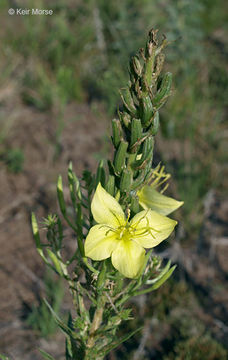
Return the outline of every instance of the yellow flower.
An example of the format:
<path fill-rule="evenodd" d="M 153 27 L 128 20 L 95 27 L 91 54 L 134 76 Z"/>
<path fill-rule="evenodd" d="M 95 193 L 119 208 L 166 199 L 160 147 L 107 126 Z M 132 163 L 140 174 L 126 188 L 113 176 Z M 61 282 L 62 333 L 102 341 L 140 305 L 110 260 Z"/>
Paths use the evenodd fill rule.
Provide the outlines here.
<path fill-rule="evenodd" d="M 136 278 L 139 274 L 144 264 L 145 254 L 145 249 L 154 247 L 169 236 L 173 230 L 177 222 L 155 212 L 149 209 L 142 211 L 135 215 L 131 221 L 128 221 L 119 203 L 99 184 L 94 195 L 91 206 L 92 213 L 95 220 L 98 224 L 91 228 L 87 236 L 85 243 L 85 255 L 94 260 L 103 260 L 110 257 L 113 265 L 116 269 L 126 277 L 131 278 Z"/>
<path fill-rule="evenodd" d="M 151 209 L 157 212 L 162 215 L 168 215 L 183 205 L 183 201 L 178 201 L 172 198 L 166 196 L 156 191 L 153 185 L 147 185 L 137 192 L 137 194 L 139 199 L 139 203 L 142 207 L 144 209 Z"/>

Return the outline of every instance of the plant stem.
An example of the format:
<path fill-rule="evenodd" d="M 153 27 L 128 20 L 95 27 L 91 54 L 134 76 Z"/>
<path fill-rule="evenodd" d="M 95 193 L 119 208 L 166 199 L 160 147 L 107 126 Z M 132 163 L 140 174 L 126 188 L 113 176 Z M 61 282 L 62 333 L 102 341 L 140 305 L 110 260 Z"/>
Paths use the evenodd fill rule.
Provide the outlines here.
<path fill-rule="evenodd" d="M 106 301 L 108 300 L 103 292 L 99 297 L 98 300 L 98 305 L 96 310 L 94 314 L 93 320 L 91 326 L 89 336 L 87 343 L 87 347 L 86 351 L 85 360 L 92 360 L 91 357 L 91 348 L 94 346 L 95 342 L 95 335 L 96 331 L 100 326 L 102 322 L 103 317 L 103 313 Z M 104 357 L 100 358 L 96 358 L 96 360 L 102 360 L 103 358 Z"/>

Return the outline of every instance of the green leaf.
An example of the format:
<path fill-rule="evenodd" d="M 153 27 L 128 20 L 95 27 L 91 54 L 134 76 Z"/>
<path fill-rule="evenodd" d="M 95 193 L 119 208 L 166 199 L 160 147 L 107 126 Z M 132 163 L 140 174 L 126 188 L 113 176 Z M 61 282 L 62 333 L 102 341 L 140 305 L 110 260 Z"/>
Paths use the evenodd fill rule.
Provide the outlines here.
<path fill-rule="evenodd" d="M 47 252 L 54 265 L 55 269 L 60 276 L 63 277 L 64 277 L 64 273 L 62 268 L 61 265 L 60 261 L 57 257 L 51 250 L 47 248 Z"/>
<path fill-rule="evenodd" d="M 41 240 L 40 242 L 39 230 L 35 214 L 33 213 L 32 212 L 31 220 L 32 224 L 32 228 L 33 234 L 35 241 L 37 250 L 39 254 L 46 264 L 48 263 L 48 262 L 44 254 L 42 247 Z"/>
<path fill-rule="evenodd" d="M 63 215 L 65 218 L 66 212 L 66 208 L 63 192 L 63 188 L 62 179 L 61 175 L 59 175 L 57 185 L 57 194 L 60 208 Z"/>
<path fill-rule="evenodd" d="M 133 336 L 137 332 L 142 330 L 142 327 L 139 328 L 123 336 L 115 341 L 112 341 L 112 343 L 108 345 L 107 345 L 102 349 L 101 350 L 101 354 L 102 356 L 106 356 L 110 351 L 117 347 L 122 343 L 126 341 Z"/>
<path fill-rule="evenodd" d="M 147 280 L 146 284 L 149 285 L 153 284 L 155 283 L 163 277 L 168 271 L 170 269 L 171 261 L 169 260 L 165 267 L 164 267 L 160 273 L 156 278 L 149 280 Z"/>
<path fill-rule="evenodd" d="M 99 163 L 99 164 L 96 175 L 96 187 L 100 182 L 103 188 L 105 185 L 105 180 L 106 176 L 104 166 L 104 162 L 102 159 Z"/>
<path fill-rule="evenodd" d="M 146 289 L 145 289 L 135 292 L 132 293 L 132 296 L 137 296 L 143 294 L 148 293 L 152 291 L 157 290 L 172 274 L 176 267 L 176 265 L 174 265 L 174 266 L 164 273 L 164 271 L 162 276 L 156 279 L 157 281 L 150 287 Z"/>
<path fill-rule="evenodd" d="M 42 349 L 38 349 L 41 354 L 44 358 L 44 359 L 51 360 L 55 360 L 54 357 L 53 357 L 49 354 L 43 350 Z"/>
<path fill-rule="evenodd" d="M 1 354 L 0 355 L 0 360 L 10 360 L 10 358 Z"/>
<path fill-rule="evenodd" d="M 45 303 L 49 309 L 53 317 L 57 324 L 64 333 L 65 333 L 72 338 L 75 338 L 73 339 L 79 338 L 79 339 L 81 338 L 67 326 L 59 317 L 55 312 L 46 299 L 43 299 Z"/>
<path fill-rule="evenodd" d="M 58 179 L 57 186 L 57 195 L 60 208 L 61 211 L 64 218 L 67 222 L 70 227 L 77 233 L 77 229 L 76 228 L 71 222 L 67 215 L 66 206 L 64 198 L 63 189 L 62 179 L 61 174 Z"/>
<path fill-rule="evenodd" d="M 176 267 L 176 265 L 175 265 L 171 268 L 170 269 L 170 270 L 163 275 L 151 288 L 151 291 L 158 289 L 161 285 L 163 285 L 164 282 L 169 279 L 169 278 L 172 274 L 174 271 Z"/>

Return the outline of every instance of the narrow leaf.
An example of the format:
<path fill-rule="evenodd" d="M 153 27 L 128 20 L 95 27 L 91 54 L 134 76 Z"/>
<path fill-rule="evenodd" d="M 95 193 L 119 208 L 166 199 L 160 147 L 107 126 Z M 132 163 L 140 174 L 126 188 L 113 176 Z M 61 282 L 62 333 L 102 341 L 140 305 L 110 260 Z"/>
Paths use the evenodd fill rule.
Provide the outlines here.
<path fill-rule="evenodd" d="M 66 208 L 63 192 L 63 187 L 61 174 L 58 178 L 57 187 L 57 194 L 60 208 L 63 215 L 65 218 L 66 212 Z"/>
<path fill-rule="evenodd" d="M 173 267 L 169 269 L 169 271 L 164 274 L 161 278 L 150 287 L 146 289 L 137 292 L 133 292 L 132 295 L 133 296 L 137 296 L 143 294 L 148 293 L 157 289 L 171 276 L 176 267 L 176 265 L 173 266 Z"/>
<path fill-rule="evenodd" d="M 53 357 L 49 354 L 43 350 L 42 349 L 38 349 L 41 354 L 44 358 L 44 359 L 51 360 L 55 360 L 54 357 Z"/>
<path fill-rule="evenodd" d="M 149 280 L 147 280 L 146 284 L 150 285 L 155 283 L 163 277 L 168 271 L 170 269 L 171 261 L 169 260 L 164 269 L 163 268 L 161 272 L 156 278 Z"/>
<path fill-rule="evenodd" d="M 54 265 L 55 269 L 60 276 L 64 277 L 64 275 L 63 270 L 61 266 L 60 261 L 57 257 L 51 250 L 47 248 L 47 252 Z"/>
<path fill-rule="evenodd" d="M 39 254 L 46 264 L 48 263 L 48 262 L 45 256 L 43 251 L 42 246 L 40 239 L 39 230 L 35 214 L 33 213 L 32 212 L 31 220 L 32 224 L 32 228 L 33 234 L 35 241 L 37 250 Z"/>
<path fill-rule="evenodd" d="M 63 332 L 70 336 L 70 337 L 74 338 L 74 339 L 78 337 L 75 332 L 72 331 L 59 317 L 55 312 L 46 299 L 43 299 L 45 303 L 49 309 L 53 317 L 57 324 Z"/>
<path fill-rule="evenodd" d="M 108 345 L 105 346 L 101 351 L 101 355 L 103 356 L 107 355 L 110 351 L 117 347 L 122 343 L 126 341 L 130 338 L 136 333 L 142 330 L 142 327 L 139 328 L 123 336 L 117 340 Z"/>

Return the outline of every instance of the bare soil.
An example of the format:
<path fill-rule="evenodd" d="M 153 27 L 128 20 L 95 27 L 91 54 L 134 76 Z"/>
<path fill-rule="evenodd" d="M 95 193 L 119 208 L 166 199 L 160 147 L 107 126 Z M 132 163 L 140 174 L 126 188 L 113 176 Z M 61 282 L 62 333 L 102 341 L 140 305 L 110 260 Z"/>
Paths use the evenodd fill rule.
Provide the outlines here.
<path fill-rule="evenodd" d="M 22 104 L 16 94 L 16 89 L 12 86 L 4 93 L 0 93 L 2 102 L 1 113 L 1 118 L 13 123 L 7 135 L 4 146 L 11 148 L 16 147 L 23 150 L 25 157 L 23 172 L 16 174 L 10 173 L 5 164 L 1 163 L 0 180 L 0 197 L 1 201 L 0 216 L 0 241 L 1 245 L 0 274 L 1 299 L 0 304 L 0 353 L 6 354 L 12 359 L 24 360 L 31 359 L 42 359 L 36 347 L 44 348 L 60 359 L 63 352 L 59 345 L 62 334 L 58 333 L 51 341 L 38 340 L 37 335 L 29 329 L 24 320 L 26 309 L 37 302 L 37 295 L 43 288 L 42 278 L 44 271 L 44 266 L 37 253 L 31 231 L 30 217 L 33 210 L 40 220 L 50 212 L 56 212 L 57 208 L 56 195 L 56 183 L 58 175 L 62 174 L 66 185 L 66 176 L 68 164 L 72 161 L 74 169 L 79 177 L 84 169 L 96 170 L 97 162 L 95 155 L 103 151 L 104 143 L 104 135 L 107 129 L 107 121 L 102 110 L 98 105 L 93 112 L 87 105 L 79 105 L 75 104 L 67 106 L 63 114 L 64 124 L 59 143 L 60 152 L 56 157 L 56 114 L 52 113 L 48 116 Z M 74 246 L 74 238 L 70 235 L 68 246 Z M 14 99 L 14 105 L 9 99 Z"/>
<path fill-rule="evenodd" d="M 47 341 L 38 337 L 36 333 L 29 328 L 24 320 L 27 309 L 37 302 L 37 295 L 43 290 L 43 281 L 44 267 L 36 251 L 31 231 L 30 214 L 34 210 L 40 220 L 50 212 L 56 212 L 57 205 L 56 198 L 56 182 L 58 174 L 62 174 L 66 185 L 66 177 L 68 162 L 72 161 L 76 173 L 79 177 L 85 168 L 95 171 L 97 164 L 96 155 L 108 150 L 109 146 L 104 138 L 109 125 L 104 112 L 100 105 L 93 106 L 93 110 L 86 104 L 72 104 L 67 106 L 63 114 L 64 124 L 62 132 L 58 142 L 58 153 L 56 153 L 56 116 L 55 112 L 49 114 L 36 111 L 34 108 L 26 106 L 21 102 L 14 84 L 8 84 L 4 91 L 0 91 L 1 106 L 0 111 L 1 119 L 12 124 L 8 132 L 4 145 L 9 148 L 16 147 L 23 149 L 25 160 L 23 171 L 16 175 L 9 172 L 7 166 L 1 162 L 0 181 L 0 241 L 1 245 L 0 274 L 1 299 L 0 304 L 0 352 L 8 355 L 11 359 L 26 360 L 41 360 L 41 356 L 36 348 L 40 347 L 49 352 L 58 359 L 63 359 L 64 350 L 61 346 L 63 335 L 59 332 Z M 193 289 L 198 298 L 200 306 L 193 315 L 201 318 L 217 339 L 225 344 L 228 328 L 226 324 L 228 294 L 225 284 L 227 278 L 228 262 L 227 229 L 226 220 L 228 216 L 228 202 L 217 193 L 211 190 L 205 199 L 204 220 L 198 239 L 194 246 L 182 246 L 182 240 L 186 233 L 182 224 L 174 244 L 165 255 L 171 257 L 173 261 L 179 264 L 180 270 L 188 283 Z M 72 234 L 68 234 L 68 249 L 74 248 L 74 239 Z M 157 345 L 151 342 L 148 347 Z M 113 352 L 112 359 L 116 358 Z M 145 329 L 149 328 L 146 323 Z M 159 338 L 158 343 L 163 340 Z M 166 332 L 164 328 L 164 337 Z"/>

